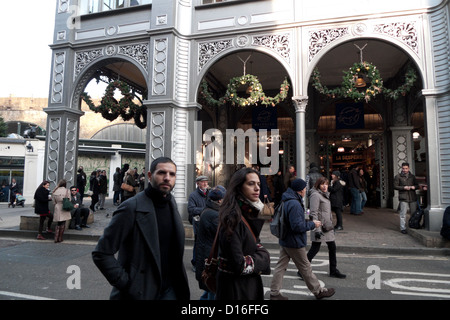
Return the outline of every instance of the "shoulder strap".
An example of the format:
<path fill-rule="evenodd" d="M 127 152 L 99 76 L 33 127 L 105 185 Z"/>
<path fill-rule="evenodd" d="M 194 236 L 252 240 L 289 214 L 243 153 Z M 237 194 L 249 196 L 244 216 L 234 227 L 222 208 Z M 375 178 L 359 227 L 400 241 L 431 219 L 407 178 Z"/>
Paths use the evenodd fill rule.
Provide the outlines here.
<path fill-rule="evenodd" d="M 218 243 L 217 243 L 219 231 L 221 226 L 219 221 L 219 224 L 216 233 L 214 241 L 212 246 L 210 252 L 208 259 L 208 261 L 211 261 L 213 258 L 216 259 L 218 255 Z"/>
<path fill-rule="evenodd" d="M 256 236 L 254 234 L 250 226 L 247 221 L 244 217 L 245 216 L 241 216 L 242 220 L 247 227 L 250 231 L 255 241 L 256 243 L 257 241 Z"/>

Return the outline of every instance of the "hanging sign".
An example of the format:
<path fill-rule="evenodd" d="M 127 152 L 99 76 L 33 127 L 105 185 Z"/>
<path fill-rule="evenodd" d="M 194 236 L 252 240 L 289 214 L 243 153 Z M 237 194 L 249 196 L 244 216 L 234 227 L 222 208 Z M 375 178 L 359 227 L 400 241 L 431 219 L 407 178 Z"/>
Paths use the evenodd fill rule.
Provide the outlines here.
<path fill-rule="evenodd" d="M 364 123 L 364 106 L 362 102 L 360 103 L 342 103 L 336 104 L 336 129 L 364 129 L 365 124 Z"/>
<path fill-rule="evenodd" d="M 266 129 L 268 130 L 277 129 L 277 108 L 268 108 L 264 106 L 256 106 L 252 108 L 252 126 L 257 132 L 261 129 Z"/>

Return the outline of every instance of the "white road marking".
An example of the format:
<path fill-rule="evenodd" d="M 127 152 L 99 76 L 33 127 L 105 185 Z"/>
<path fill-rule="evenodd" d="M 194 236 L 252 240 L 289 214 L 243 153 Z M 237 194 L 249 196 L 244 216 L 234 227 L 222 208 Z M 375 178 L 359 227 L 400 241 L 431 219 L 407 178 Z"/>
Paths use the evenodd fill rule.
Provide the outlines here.
<path fill-rule="evenodd" d="M 16 298 L 19 298 L 31 300 L 57 300 L 55 299 L 49 298 L 37 296 L 24 294 L 10 292 L 4 291 L 0 291 L 0 295 L 8 296 Z"/>

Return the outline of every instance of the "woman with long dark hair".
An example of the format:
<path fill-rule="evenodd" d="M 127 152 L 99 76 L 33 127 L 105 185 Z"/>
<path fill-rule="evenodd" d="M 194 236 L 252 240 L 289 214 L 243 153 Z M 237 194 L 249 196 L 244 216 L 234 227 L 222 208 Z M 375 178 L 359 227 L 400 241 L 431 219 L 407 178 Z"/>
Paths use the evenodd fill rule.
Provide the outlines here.
<path fill-rule="evenodd" d="M 48 218 L 47 232 L 52 234 L 51 225 L 53 221 L 53 217 L 49 209 L 49 202 L 51 199 L 49 188 L 50 184 L 49 181 L 43 181 L 38 187 L 35 192 L 34 197 L 34 212 L 40 216 L 38 233 L 37 240 L 47 240 L 42 234 L 44 225 L 46 218 Z"/>
<path fill-rule="evenodd" d="M 270 256 L 268 252 L 259 242 L 259 237 L 264 221 L 258 217 L 264 206 L 259 198 L 260 190 L 260 181 L 257 171 L 250 168 L 243 168 L 236 172 L 232 177 L 224 199 L 219 210 L 219 271 L 217 281 L 217 287 L 216 300 L 264 300 L 264 292 L 261 274 L 270 274 Z"/>

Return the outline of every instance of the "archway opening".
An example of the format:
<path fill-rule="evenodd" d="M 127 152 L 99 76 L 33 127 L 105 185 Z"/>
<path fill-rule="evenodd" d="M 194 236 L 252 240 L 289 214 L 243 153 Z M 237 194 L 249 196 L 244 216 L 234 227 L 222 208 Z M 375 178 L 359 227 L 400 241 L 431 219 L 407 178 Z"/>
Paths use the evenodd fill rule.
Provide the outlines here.
<path fill-rule="evenodd" d="M 368 38 L 353 40 L 337 45 L 322 56 L 315 66 L 320 72 L 320 84 L 331 90 L 336 90 L 339 94 L 325 94 L 317 88 L 317 79 L 312 74 L 308 87 L 309 105 L 307 111 L 307 128 L 310 132 L 311 149 L 309 162 L 320 163 L 323 175 L 330 177 L 332 171 L 336 169 L 346 172 L 351 165 L 359 165 L 364 168 L 370 195 L 367 204 L 379 207 L 395 207 L 393 183 L 394 176 L 399 172 L 399 163 L 410 162 L 415 171 L 412 158 L 414 145 L 408 143 L 412 138 L 414 128 L 424 128 L 424 119 L 418 115 L 413 116 L 413 110 L 423 108 L 419 92 L 423 88 L 417 66 L 406 51 L 396 45 L 386 41 Z M 362 63 L 379 73 L 377 79 L 373 74 L 369 76 L 353 66 Z M 351 94 L 342 95 L 352 90 L 358 93 L 363 97 L 357 101 Z M 407 74 L 412 69 L 415 75 L 415 81 L 408 82 Z M 399 135 L 406 136 L 405 143 L 396 143 Z M 372 90 L 381 88 L 375 95 L 367 94 L 367 90 Z M 343 76 L 354 75 L 346 82 Z"/>
<path fill-rule="evenodd" d="M 202 105 L 202 109 L 198 112 L 198 118 L 202 123 L 202 135 L 209 129 L 218 129 L 223 135 L 224 140 L 228 129 L 236 133 L 240 129 L 246 136 L 243 140 L 245 144 L 244 159 L 239 158 L 239 146 L 238 139 L 234 138 L 233 156 L 223 155 L 221 165 L 206 162 L 205 151 L 212 150 L 207 148 L 213 141 L 203 141 L 202 151 L 200 155 L 196 157 L 196 173 L 208 175 L 215 184 L 221 183 L 226 184 L 229 178 L 235 171 L 243 166 L 259 165 L 264 175 L 274 175 L 279 169 L 283 170 L 284 163 L 291 159 L 295 159 L 295 150 L 287 145 L 295 145 L 294 124 L 294 111 L 292 107 L 292 96 L 291 81 L 286 70 L 278 60 L 266 53 L 254 50 L 241 50 L 224 56 L 211 66 L 203 77 L 214 100 L 226 96 L 231 80 L 244 75 L 255 76 L 262 87 L 265 96 L 270 98 L 277 97 L 283 89 L 283 82 L 287 81 L 285 97 L 267 105 L 263 103 L 264 99 L 258 98 L 256 103 L 235 103 L 235 101 L 227 101 L 218 105 L 213 103 L 205 97 L 200 85 L 198 96 L 198 103 Z M 251 98 L 256 89 L 246 82 L 236 85 L 234 95 L 244 99 Z M 277 158 L 275 169 L 272 162 L 261 162 L 262 149 L 258 149 L 262 144 L 267 157 L 273 159 Z M 253 130 L 254 130 L 257 147 L 256 152 L 250 148 Z M 276 143 L 272 143 L 272 139 L 277 139 Z M 224 144 L 223 150 L 227 149 Z"/>
<path fill-rule="evenodd" d="M 100 169 L 105 171 L 109 181 L 113 182 L 113 175 L 117 167 L 122 168 L 126 163 L 132 168 L 137 167 L 138 175 L 145 166 L 146 146 L 145 138 L 147 114 L 143 101 L 148 98 L 148 92 L 146 79 L 142 70 L 133 63 L 127 60 L 118 58 L 112 58 L 100 61 L 85 70 L 79 81 L 76 92 L 81 93 L 80 97 L 74 97 L 74 101 L 80 101 L 79 109 L 85 113 L 80 119 L 79 144 L 77 159 L 78 167 L 83 167 L 88 174 L 93 173 Z M 139 116 L 131 116 L 131 111 L 136 112 L 136 109 L 140 112 Z M 108 191 L 111 195 L 113 183 L 110 183 Z M 100 107 L 104 110 L 110 108 L 109 112 L 101 111 Z M 89 179 L 85 190 L 89 188 Z M 112 113 L 113 109 L 117 114 Z"/>
<path fill-rule="evenodd" d="M 107 95 L 107 88 L 111 83 L 116 82 L 123 84 L 114 87 L 112 98 L 113 103 L 120 105 L 124 95 L 122 88 L 127 88 L 132 97 L 132 102 L 146 113 L 145 107 L 142 105 L 142 101 L 147 99 L 148 91 L 146 81 L 144 76 L 137 66 L 128 61 L 120 59 L 109 59 L 101 62 L 91 67 L 87 72 L 91 74 L 85 84 L 82 92 L 86 93 L 91 100 L 94 106 L 98 107 L 102 105 L 102 101 Z M 119 115 L 114 119 L 108 119 L 100 113 L 95 112 L 86 102 L 86 99 L 80 99 L 81 103 L 81 110 L 85 112 L 84 116 L 80 120 L 80 138 L 89 138 L 105 127 L 117 124 L 126 123 L 136 124 L 134 117 L 126 118 Z M 147 117 L 141 116 L 140 121 L 145 123 Z"/>

